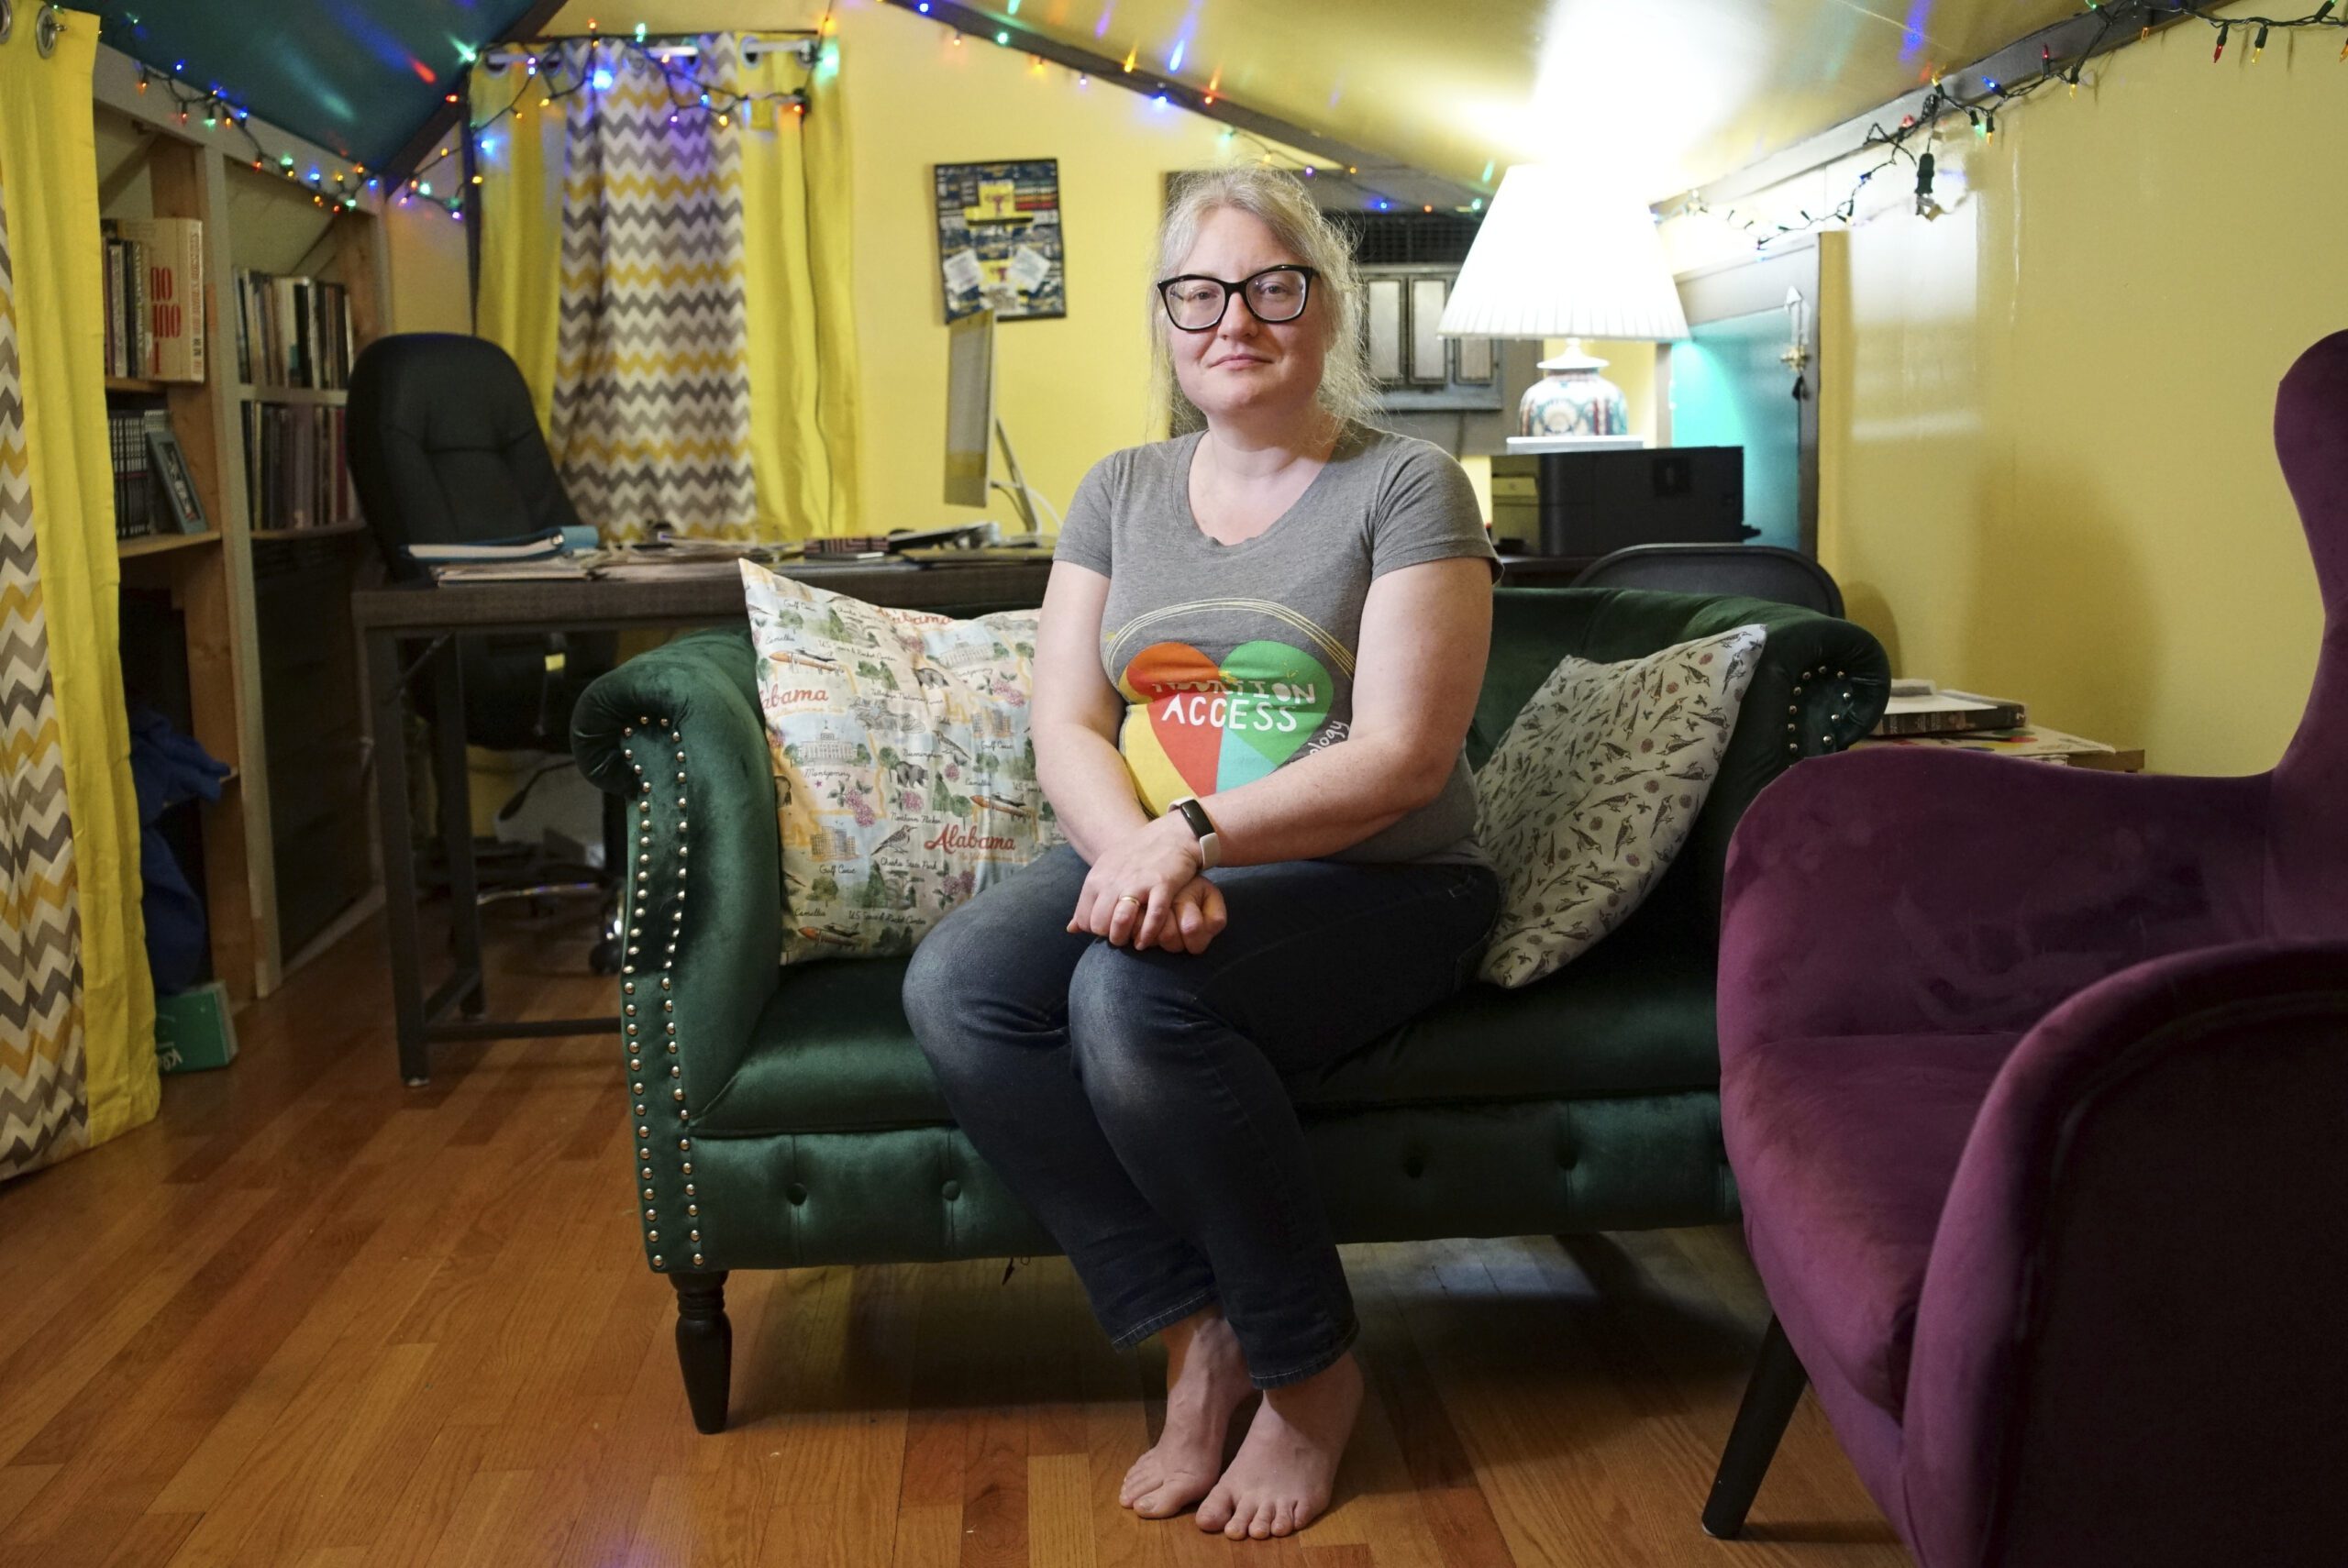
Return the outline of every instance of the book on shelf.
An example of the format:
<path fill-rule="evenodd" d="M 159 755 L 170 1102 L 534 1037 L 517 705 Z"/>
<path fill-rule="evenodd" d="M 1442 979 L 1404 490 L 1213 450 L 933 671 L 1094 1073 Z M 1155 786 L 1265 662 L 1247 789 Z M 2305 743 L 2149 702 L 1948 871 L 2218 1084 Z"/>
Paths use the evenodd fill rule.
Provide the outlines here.
<path fill-rule="evenodd" d="M 2015 729 L 2028 725 L 2027 709 L 2024 703 L 1946 689 L 1931 688 L 1927 682 L 1924 691 L 1896 692 L 1888 701 L 1885 713 L 1870 734 L 1877 737 L 1913 736 Z"/>
<path fill-rule="evenodd" d="M 208 521 L 184 455 L 166 420 L 149 425 L 144 433 L 151 491 L 155 498 L 154 532 L 169 531 L 190 535 L 208 532 Z"/>
<path fill-rule="evenodd" d="M 200 220 L 185 218 L 110 219 L 105 225 L 107 373 L 116 377 L 199 382 L 205 378 L 207 360 L 203 292 L 203 229 Z"/>
<path fill-rule="evenodd" d="M 305 276 L 283 276 L 240 269 L 235 274 L 237 350 L 239 380 L 255 387 L 347 390 L 354 348 L 347 286 Z"/>
<path fill-rule="evenodd" d="M 150 472 L 148 437 L 151 429 L 168 430 L 168 416 L 161 409 L 108 408 L 108 422 L 116 539 L 131 539 L 170 530 L 168 525 L 159 526 L 155 510 L 158 499 Z"/>
<path fill-rule="evenodd" d="M 272 532 L 339 525 L 356 521 L 359 514 L 346 453 L 347 410 L 340 406 L 282 405 L 246 400 L 241 406 L 249 525 L 255 531 Z"/>

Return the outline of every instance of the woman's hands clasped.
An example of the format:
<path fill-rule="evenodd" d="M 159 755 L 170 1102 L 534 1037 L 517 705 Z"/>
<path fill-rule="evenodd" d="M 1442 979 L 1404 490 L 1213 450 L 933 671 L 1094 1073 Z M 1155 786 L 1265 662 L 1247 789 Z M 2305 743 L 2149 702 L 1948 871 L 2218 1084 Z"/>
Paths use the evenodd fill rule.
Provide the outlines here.
<path fill-rule="evenodd" d="M 1171 815 L 1152 821 L 1114 844 L 1093 863 L 1067 930 L 1089 933 L 1140 952 L 1155 946 L 1172 953 L 1201 954 L 1227 923 L 1227 911 L 1222 891 L 1202 874 L 1199 843 L 1180 818 Z"/>

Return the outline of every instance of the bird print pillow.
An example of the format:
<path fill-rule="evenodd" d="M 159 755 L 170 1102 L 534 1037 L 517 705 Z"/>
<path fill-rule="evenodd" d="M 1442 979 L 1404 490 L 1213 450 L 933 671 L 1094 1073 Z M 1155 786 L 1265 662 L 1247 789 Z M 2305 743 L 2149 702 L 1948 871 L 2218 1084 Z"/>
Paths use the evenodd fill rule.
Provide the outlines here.
<path fill-rule="evenodd" d="M 1038 784 L 1028 721 L 1036 611 L 1008 612 L 971 620 L 872 605 L 743 563 L 741 568 L 758 668 L 758 687 L 776 787 L 784 886 L 782 962 L 907 953 L 954 908 L 1063 839 Z"/>
<path fill-rule="evenodd" d="M 1715 777 L 1764 645 L 1766 629 L 1756 624 L 1676 646 L 1637 659 L 1607 665 L 1566 657 L 1525 704 L 1479 774 L 1479 840 L 1503 878 L 1503 906 L 1479 977 L 1500 987 L 1521 988 L 1548 976 L 1616 928 L 1638 907 L 1681 846 Z"/>

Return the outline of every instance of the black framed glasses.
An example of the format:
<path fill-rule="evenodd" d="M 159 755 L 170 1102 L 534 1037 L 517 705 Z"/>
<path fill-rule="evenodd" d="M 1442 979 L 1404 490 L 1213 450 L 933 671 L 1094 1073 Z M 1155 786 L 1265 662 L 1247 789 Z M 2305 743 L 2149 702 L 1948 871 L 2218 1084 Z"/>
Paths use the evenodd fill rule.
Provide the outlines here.
<path fill-rule="evenodd" d="M 1157 287 L 1169 320 L 1176 328 L 1193 333 L 1212 330 L 1222 322 L 1233 295 L 1241 295 L 1258 322 L 1275 326 L 1296 320 L 1304 311 L 1317 271 L 1310 266 L 1282 265 L 1262 270 L 1236 282 L 1202 275 L 1185 274 L 1161 281 Z"/>

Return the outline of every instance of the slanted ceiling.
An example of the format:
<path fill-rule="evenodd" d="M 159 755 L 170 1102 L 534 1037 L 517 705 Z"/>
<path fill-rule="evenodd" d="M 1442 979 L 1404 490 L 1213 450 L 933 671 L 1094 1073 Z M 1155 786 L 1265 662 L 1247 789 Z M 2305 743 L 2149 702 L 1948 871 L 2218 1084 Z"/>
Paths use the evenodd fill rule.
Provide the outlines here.
<path fill-rule="evenodd" d="M 1886 101 L 1942 66 L 1964 65 L 2080 8 L 2075 0 L 998 0 L 985 14 L 1160 74 L 1219 87 L 1231 100 L 1314 132 L 1379 151 L 1431 174 L 1486 189 L 1509 162 L 1540 159 L 1601 159 L 1654 196 L 1703 182 Z M 105 39 L 138 59 L 221 88 L 268 119 L 363 161 L 383 162 L 428 120 L 460 68 L 460 51 L 502 38 L 528 9 L 528 0 L 150 0 L 145 6 L 104 7 Z M 656 28 L 744 25 L 741 5 L 717 4 L 705 20 L 674 0 L 658 0 Z M 780 0 L 754 7 L 759 28 L 811 27 L 825 8 L 819 0 Z M 884 0 L 835 0 L 850 47 L 855 14 Z M 622 3 L 598 19 L 608 33 L 638 21 Z"/>
<path fill-rule="evenodd" d="M 216 88 L 262 118 L 355 160 L 382 165 L 400 149 L 437 107 L 462 71 L 460 50 L 503 35 L 528 9 L 529 0 L 147 0 L 99 7 L 102 40 L 145 63 L 174 72 L 199 92 Z"/>

